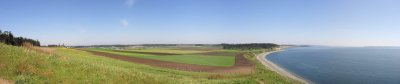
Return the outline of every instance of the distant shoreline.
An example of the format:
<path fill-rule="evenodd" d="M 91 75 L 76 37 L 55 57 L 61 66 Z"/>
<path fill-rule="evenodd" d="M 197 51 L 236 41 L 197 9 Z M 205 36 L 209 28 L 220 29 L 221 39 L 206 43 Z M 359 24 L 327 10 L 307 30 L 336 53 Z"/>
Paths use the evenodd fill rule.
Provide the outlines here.
<path fill-rule="evenodd" d="M 291 78 L 292 79 L 299 81 L 306 84 L 308 84 L 312 83 L 290 72 L 283 68 L 281 68 L 281 67 L 266 59 L 266 56 L 270 55 L 269 54 L 282 51 L 283 50 L 276 50 L 274 51 L 264 52 L 260 54 L 259 54 L 256 56 L 257 60 L 258 60 L 265 66 L 272 71 L 276 72 L 281 75 L 287 77 Z"/>

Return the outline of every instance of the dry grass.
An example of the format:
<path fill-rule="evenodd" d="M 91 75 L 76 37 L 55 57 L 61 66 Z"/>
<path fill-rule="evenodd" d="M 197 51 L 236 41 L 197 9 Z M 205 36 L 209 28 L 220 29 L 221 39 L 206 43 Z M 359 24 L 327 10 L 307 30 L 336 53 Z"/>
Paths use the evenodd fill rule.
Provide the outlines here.
<path fill-rule="evenodd" d="M 0 69 L 2 69 L 5 65 L 5 64 L 0 63 Z"/>
<path fill-rule="evenodd" d="M 53 72 L 51 69 L 47 69 L 47 70 L 39 74 L 39 75 L 44 77 L 47 78 L 52 76 Z"/>
<path fill-rule="evenodd" d="M 20 74 L 35 74 L 37 72 L 37 68 L 34 66 L 28 63 L 22 63 L 18 65 L 17 68 L 17 73 Z"/>
<path fill-rule="evenodd" d="M 44 56 L 55 56 L 62 61 L 64 61 L 68 60 L 68 57 L 60 55 L 54 55 L 55 48 L 45 47 L 38 47 L 34 46 L 31 44 L 26 42 L 25 44 L 24 42 L 22 47 L 26 48 L 26 49 L 30 50 L 44 54 L 46 55 Z"/>
<path fill-rule="evenodd" d="M 23 42 L 23 47 L 29 50 L 31 50 L 45 54 L 49 55 L 53 54 L 53 53 L 55 49 L 54 48 L 42 47 L 37 47 L 32 45 L 31 43 L 25 42 L 24 44 Z"/>
<path fill-rule="evenodd" d="M 211 79 L 220 79 L 225 78 L 223 75 L 219 74 L 214 74 L 210 75 L 206 78 Z"/>
<path fill-rule="evenodd" d="M 57 55 L 57 58 L 62 61 L 67 61 L 69 58 L 65 56 L 59 55 Z"/>
<path fill-rule="evenodd" d="M 13 84 L 13 82 L 11 82 L 11 81 L 0 78 L 0 84 Z"/>

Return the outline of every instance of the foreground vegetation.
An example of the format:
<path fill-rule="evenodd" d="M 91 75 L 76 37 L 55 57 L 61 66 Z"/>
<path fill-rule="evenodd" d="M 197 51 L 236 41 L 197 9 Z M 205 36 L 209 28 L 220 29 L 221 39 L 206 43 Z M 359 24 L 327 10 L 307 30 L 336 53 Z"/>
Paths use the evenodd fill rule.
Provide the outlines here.
<path fill-rule="evenodd" d="M 253 54 L 249 53 L 245 54 L 247 58 L 256 63 L 257 71 L 251 74 L 218 74 L 206 73 L 183 71 L 161 68 L 138 64 L 131 63 L 97 56 L 91 54 L 83 51 L 73 49 L 61 48 L 53 48 L 53 50 L 49 50 L 52 54 L 46 54 L 20 47 L 10 46 L 0 43 L 0 77 L 6 80 L 10 80 L 16 83 L 64 83 L 68 84 L 81 83 L 113 83 L 122 84 L 126 83 L 141 84 L 176 84 L 199 83 L 218 84 L 222 83 L 229 84 L 257 84 L 261 83 L 272 84 L 288 84 L 299 83 L 299 82 L 280 76 L 274 72 L 268 70 L 256 60 Z"/>

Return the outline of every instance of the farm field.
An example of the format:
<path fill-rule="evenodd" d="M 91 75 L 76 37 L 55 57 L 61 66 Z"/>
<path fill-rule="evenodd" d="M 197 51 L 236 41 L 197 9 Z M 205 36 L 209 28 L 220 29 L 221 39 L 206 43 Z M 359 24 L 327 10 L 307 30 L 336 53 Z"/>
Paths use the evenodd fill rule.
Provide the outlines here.
<path fill-rule="evenodd" d="M 89 50 L 103 52 L 121 55 L 127 56 L 134 57 L 149 59 L 153 59 L 165 61 L 181 63 L 192 64 L 200 65 L 217 66 L 222 66 L 226 67 L 233 66 L 234 64 L 235 56 L 240 53 L 239 51 L 233 52 L 227 52 L 221 51 L 223 50 L 218 51 L 190 50 L 183 50 L 163 49 L 157 49 L 137 50 L 114 50 L 110 49 L 90 48 L 92 49 L 87 49 Z"/>
<path fill-rule="evenodd" d="M 215 84 L 226 83 L 259 84 L 260 82 L 265 83 L 300 83 L 298 82 L 281 76 L 271 71 L 267 70 L 264 66 L 259 64 L 251 54 L 244 54 L 245 59 L 249 59 L 249 63 L 254 63 L 254 72 L 244 74 L 238 73 L 215 73 L 191 71 L 180 70 L 162 67 L 157 67 L 149 65 L 120 60 L 96 55 L 90 52 L 77 49 L 61 48 L 45 48 L 46 54 L 40 51 L 0 44 L 0 78 L 10 81 L 13 83 L 119 83 L 125 84 L 126 83 L 155 84 L 160 83 L 164 84 L 201 83 Z M 214 66 L 218 68 L 222 66 Z M 43 49 L 42 47 L 37 49 Z M 123 57 L 129 57 L 128 55 Z"/>
<path fill-rule="evenodd" d="M 145 52 L 156 52 L 165 53 L 180 54 L 188 54 L 201 53 L 210 52 L 210 50 L 195 50 L 197 49 L 186 50 L 175 48 L 152 48 L 148 49 L 139 49 L 141 50 L 135 49 L 129 49 L 129 51 Z"/>

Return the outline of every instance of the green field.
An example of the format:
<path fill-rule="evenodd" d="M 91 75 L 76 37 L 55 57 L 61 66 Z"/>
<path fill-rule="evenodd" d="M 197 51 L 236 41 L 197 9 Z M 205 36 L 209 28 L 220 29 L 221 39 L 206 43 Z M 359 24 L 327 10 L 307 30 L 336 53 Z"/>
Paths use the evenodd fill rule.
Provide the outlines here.
<path fill-rule="evenodd" d="M 138 50 L 132 49 L 134 50 L 128 50 L 131 51 L 146 52 L 157 52 L 166 53 L 181 54 L 187 54 L 202 53 L 209 52 L 211 51 L 197 50 L 177 50 L 169 48 L 170 49 L 155 48 L 151 49 L 142 49 Z"/>
<path fill-rule="evenodd" d="M 246 57 L 256 63 L 257 67 L 257 72 L 250 74 L 217 74 L 197 72 L 183 71 L 154 67 L 117 60 L 99 56 L 95 56 L 87 52 L 73 49 L 61 48 L 54 48 L 53 55 L 43 54 L 32 50 L 28 50 L 24 48 L 11 46 L 0 43 L 0 78 L 12 81 L 15 83 L 48 83 L 52 84 L 57 83 L 71 84 L 80 83 L 95 83 L 110 84 L 108 83 L 124 84 L 128 83 L 133 84 L 196 84 L 237 84 L 257 84 L 261 83 L 272 84 L 288 84 L 299 83 L 299 82 L 280 76 L 274 72 L 268 70 L 258 62 L 255 59 L 251 54 L 246 54 Z"/>
<path fill-rule="evenodd" d="M 219 66 L 226 66 L 224 67 L 233 66 L 234 64 L 235 56 L 236 52 L 229 52 L 234 54 L 229 56 L 208 55 L 197 55 L 197 53 L 201 53 L 210 52 L 212 51 L 206 51 L 186 50 L 181 50 L 163 49 L 165 50 L 157 49 L 138 50 L 136 51 L 151 52 L 161 52 L 165 53 L 166 52 L 174 54 L 179 54 L 186 53 L 182 55 L 171 55 L 165 56 L 146 54 L 135 53 L 121 52 L 115 52 L 115 50 L 108 49 L 92 48 L 93 49 L 88 49 L 90 50 L 104 52 L 115 54 L 119 54 L 120 55 L 136 57 L 150 59 L 154 59 L 158 60 L 174 62 L 180 63 L 193 64 L 200 65 Z"/>

